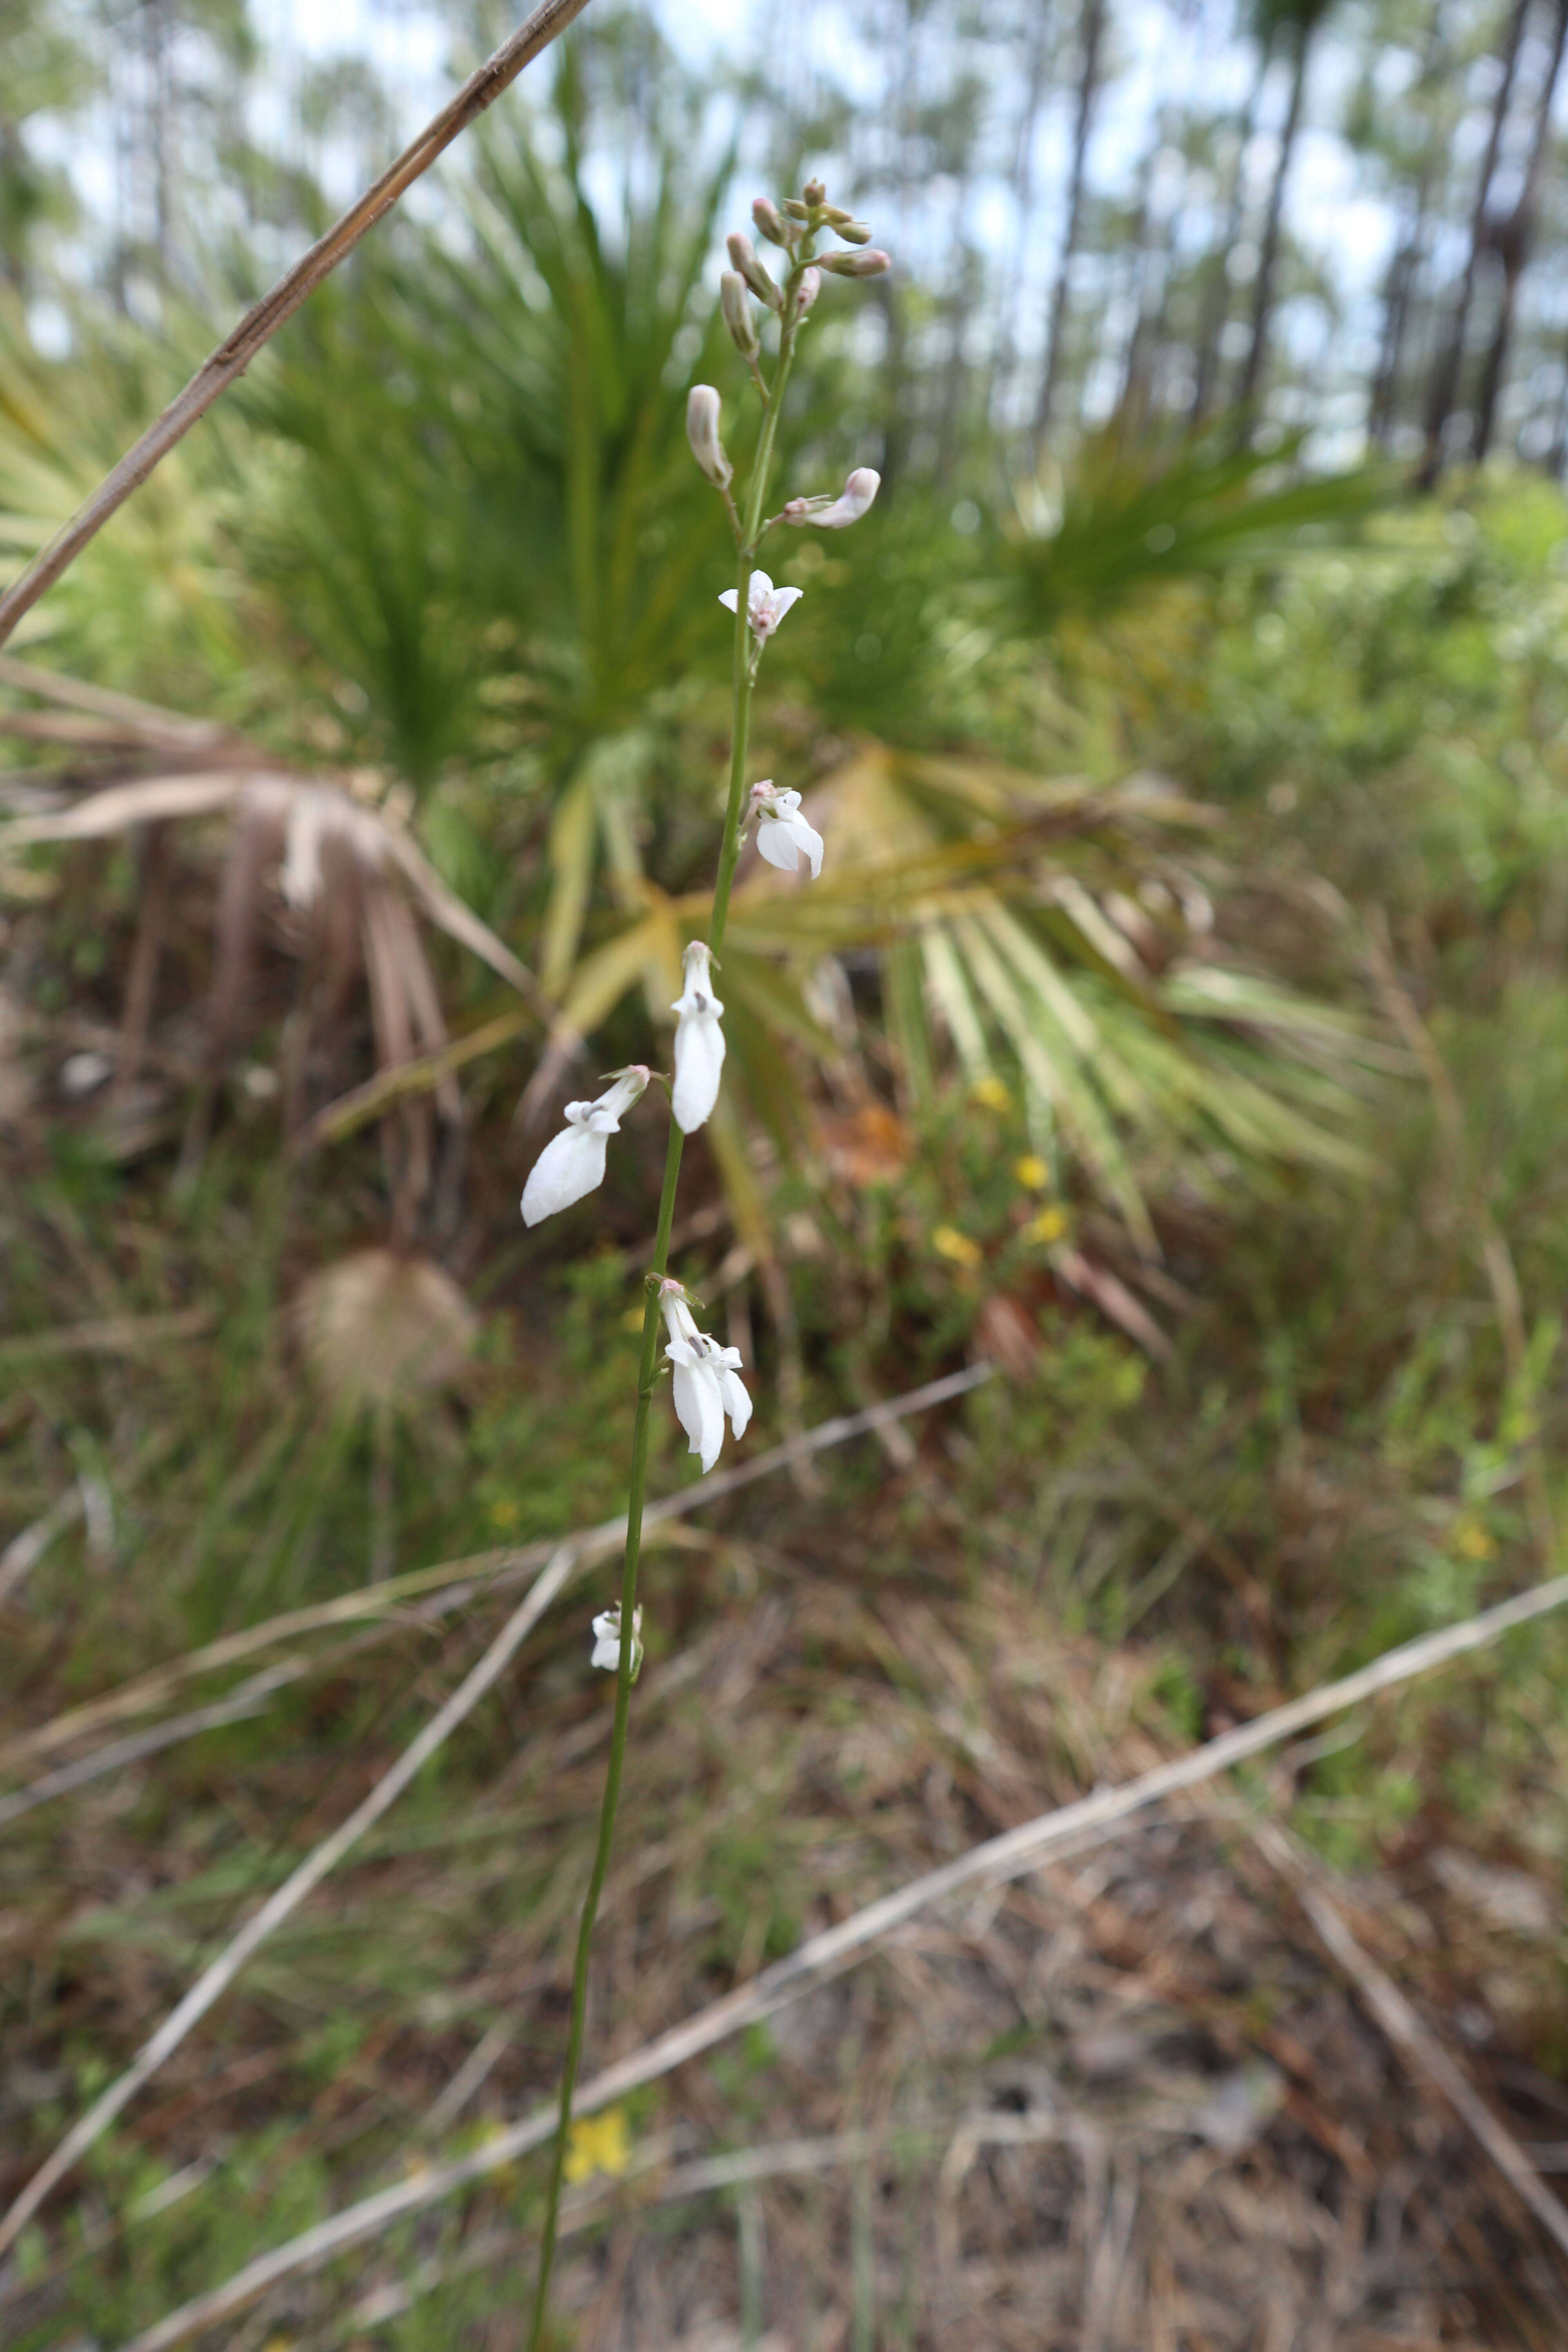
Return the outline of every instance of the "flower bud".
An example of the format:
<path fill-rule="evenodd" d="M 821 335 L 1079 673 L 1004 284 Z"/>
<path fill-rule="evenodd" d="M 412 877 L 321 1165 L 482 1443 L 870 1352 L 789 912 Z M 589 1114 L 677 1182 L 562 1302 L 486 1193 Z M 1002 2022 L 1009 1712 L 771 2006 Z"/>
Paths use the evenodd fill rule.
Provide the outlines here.
<path fill-rule="evenodd" d="M 740 353 L 749 362 L 757 356 L 760 347 L 744 280 L 737 271 L 728 270 L 721 276 L 721 307 L 723 320 Z"/>
<path fill-rule="evenodd" d="M 843 219 L 833 224 L 837 235 L 847 243 L 859 247 L 868 245 L 872 233 L 869 225 L 847 215 Z"/>
<path fill-rule="evenodd" d="M 802 191 L 803 198 L 807 205 L 816 208 L 823 206 L 826 199 L 826 187 L 819 180 L 814 178 L 805 184 Z"/>
<path fill-rule="evenodd" d="M 852 214 L 844 207 L 824 205 L 820 207 L 825 220 L 828 225 L 837 228 L 852 218 Z"/>
<path fill-rule="evenodd" d="M 775 310 L 783 310 L 783 296 L 759 258 L 750 239 L 737 231 L 728 236 L 727 246 L 732 266 L 758 299 Z"/>
<path fill-rule="evenodd" d="M 821 286 L 821 270 L 814 266 L 806 268 L 802 276 L 795 298 L 796 318 L 804 318 L 816 300 Z"/>
<path fill-rule="evenodd" d="M 794 221 L 805 223 L 810 220 L 810 207 L 796 199 L 784 199 L 782 206 L 783 213 Z"/>
<path fill-rule="evenodd" d="M 727 488 L 733 474 L 720 436 L 721 404 L 719 393 L 711 386 L 695 385 L 688 395 L 687 427 L 689 441 L 698 465 L 709 480 L 721 488 Z"/>
<path fill-rule="evenodd" d="M 753 201 L 752 207 L 753 222 L 759 233 L 776 245 L 786 247 L 790 241 L 790 233 L 777 207 L 770 198 L 759 197 Z"/>
<path fill-rule="evenodd" d="M 884 251 L 875 248 L 867 248 L 859 251 L 829 253 L 820 257 L 819 267 L 837 276 L 857 278 L 868 278 L 885 273 L 890 267 L 890 257 Z"/>

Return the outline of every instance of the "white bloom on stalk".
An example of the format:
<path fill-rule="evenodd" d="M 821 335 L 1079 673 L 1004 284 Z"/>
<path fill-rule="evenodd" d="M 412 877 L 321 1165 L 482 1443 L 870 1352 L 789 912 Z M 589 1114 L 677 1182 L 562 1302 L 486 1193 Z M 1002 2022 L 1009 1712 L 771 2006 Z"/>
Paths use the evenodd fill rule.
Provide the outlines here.
<path fill-rule="evenodd" d="M 692 387 L 688 397 L 687 428 L 689 446 L 699 466 L 709 480 L 721 488 L 728 488 L 733 472 L 722 445 L 720 433 L 721 404 L 719 393 L 711 386 L 700 384 Z"/>
<path fill-rule="evenodd" d="M 797 587 L 786 586 L 776 588 L 769 575 L 758 569 L 751 572 L 748 590 L 748 620 L 759 645 L 764 644 L 776 630 L 784 616 L 804 592 Z M 719 601 L 733 614 L 737 608 L 737 591 L 730 588 L 721 593 Z"/>
<path fill-rule="evenodd" d="M 645 1066 L 634 1066 L 618 1074 L 605 1093 L 595 1100 L 570 1103 L 564 1108 L 565 1128 L 546 1146 L 531 1172 L 521 1198 L 521 1214 L 529 1227 L 578 1202 L 602 1183 L 605 1171 L 606 1138 L 619 1131 L 621 1116 L 642 1096 L 651 1075 Z"/>
<path fill-rule="evenodd" d="M 618 1673 L 620 1662 L 620 1637 L 621 1612 L 619 1603 L 616 1603 L 607 1611 L 595 1617 L 591 1623 L 595 1640 L 591 1658 L 592 1667 L 613 1673 Z M 639 1675 L 644 1653 L 641 1633 L 643 1612 L 640 1604 L 634 1609 L 631 1666 L 631 1679 L 635 1682 Z"/>
<path fill-rule="evenodd" d="M 685 949 L 683 961 L 684 990 L 672 1007 L 679 1016 L 674 1045 L 675 1077 L 672 1091 L 672 1113 L 682 1132 L 689 1135 L 708 1121 L 716 1102 L 726 1045 L 721 1024 L 724 1007 L 713 992 L 710 949 L 704 941 L 693 940 Z"/>
<path fill-rule="evenodd" d="M 837 497 L 798 498 L 789 500 L 783 509 L 781 520 L 795 526 L 813 525 L 821 528 L 843 528 L 858 520 L 868 511 L 879 489 L 880 475 L 870 467 L 860 467 L 849 473 L 843 491 Z"/>
<path fill-rule="evenodd" d="M 679 1423 L 689 1440 L 689 1451 L 700 1456 L 703 1472 L 710 1471 L 722 1447 L 726 1414 L 737 1441 L 742 1436 L 751 1418 L 752 1402 L 739 1375 L 742 1360 L 738 1349 L 725 1348 L 700 1330 L 679 1285 L 667 1282 L 661 1302 L 669 1335 L 665 1353 L 672 1367 L 673 1401 Z"/>
<path fill-rule="evenodd" d="M 758 820 L 756 845 L 763 859 L 783 871 L 797 872 L 802 855 L 807 860 L 813 879 L 819 877 L 824 850 L 822 837 L 800 812 L 802 795 L 795 790 L 777 790 L 770 780 L 763 780 L 751 788 L 751 810 Z"/>

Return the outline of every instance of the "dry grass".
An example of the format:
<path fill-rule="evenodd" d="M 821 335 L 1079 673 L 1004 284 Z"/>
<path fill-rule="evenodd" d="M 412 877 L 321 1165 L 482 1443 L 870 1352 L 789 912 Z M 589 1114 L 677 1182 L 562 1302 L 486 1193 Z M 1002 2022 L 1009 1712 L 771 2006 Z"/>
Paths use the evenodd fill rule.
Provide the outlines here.
<path fill-rule="evenodd" d="M 1222 1801 L 906 1929 L 869 1965 L 629 2107 L 629 2174 L 587 2193 L 560 2288 L 581 2346 L 1551 2346 L 1565 2274 L 1448 2114 L 1409 2078 L 1245 1834 L 1246 1813 Z M 1151 1684 L 1160 1659 L 1073 1643 L 1017 1576 L 964 1567 L 935 1431 L 909 1471 L 822 1507 L 739 1500 L 658 1557 L 650 1589 L 663 1638 L 640 1695 L 633 1771 L 601 1937 L 589 2063 L 633 2046 L 868 1895 L 1089 1785 L 1145 1769 L 1172 1739 Z M 547 2092 L 557 2059 L 567 1949 L 608 1716 L 579 1666 L 576 1616 L 508 1682 L 503 1714 L 279 1940 L 126 2121 L 129 2147 L 80 2190 L 48 2270 L 82 2231 L 105 2242 L 11 2303 L 20 2344 L 62 2342 L 108 2300 L 121 2330 L 221 2275 L 236 2248 L 214 2220 L 226 2198 L 262 2242 Z M 478 1641 L 474 1622 L 342 1666 L 261 1741 L 239 1728 L 79 1793 L 8 1862 L 7 1971 L 31 1987 L 27 2035 L 11 2035 L 6 2189 L 44 2152 L 69 2052 L 129 2053 L 254 1888 L 342 1814 L 386 1760 L 399 1707 L 430 1708 Z M 1394 1871 L 1349 1893 L 1350 1917 L 1528 2144 L 1561 2138 L 1568 2099 L 1533 2065 L 1552 1995 L 1556 1921 L 1545 1886 L 1413 1842 Z M 512 2344 L 530 2256 L 534 2174 L 523 2168 L 400 2238 L 283 2290 L 234 2341 Z M 1387 1770 L 1444 1730 L 1465 1704 L 1424 1697 L 1381 1727 Z M 207 2168 L 162 2218 L 126 2221 L 137 2188 Z M 709 2160 L 737 2146 L 760 2153 L 738 2186 Z M 1288 1801 L 1300 1758 L 1250 1797 Z M 355 1730 L 326 1780 L 322 1742 Z"/>

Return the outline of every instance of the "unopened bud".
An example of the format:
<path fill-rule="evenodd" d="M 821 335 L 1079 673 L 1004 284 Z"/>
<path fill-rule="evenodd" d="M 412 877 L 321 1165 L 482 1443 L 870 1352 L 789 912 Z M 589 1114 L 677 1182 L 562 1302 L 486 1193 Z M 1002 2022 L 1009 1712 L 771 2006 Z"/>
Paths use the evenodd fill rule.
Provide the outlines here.
<path fill-rule="evenodd" d="M 853 217 L 852 214 L 845 208 L 824 204 L 821 207 L 824 219 L 830 226 L 837 227 Z"/>
<path fill-rule="evenodd" d="M 701 471 L 717 488 L 727 488 L 733 475 L 720 436 L 721 404 L 719 393 L 711 386 L 693 385 L 689 396 L 687 414 L 687 432 L 692 453 Z"/>
<path fill-rule="evenodd" d="M 790 234 L 777 207 L 770 198 L 759 197 L 753 201 L 752 207 L 753 222 L 759 233 L 776 245 L 787 247 L 790 240 Z"/>
<path fill-rule="evenodd" d="M 822 282 L 820 270 L 814 266 L 804 270 L 795 298 L 796 318 L 804 318 L 816 300 Z"/>
<path fill-rule="evenodd" d="M 760 260 L 750 239 L 741 233 L 735 232 L 728 236 L 727 246 L 731 264 L 756 297 L 775 310 L 782 310 L 784 305 L 782 293 Z"/>
<path fill-rule="evenodd" d="M 884 251 L 874 247 L 858 251 L 827 253 L 820 257 L 820 268 L 839 276 L 857 278 L 868 278 L 885 273 L 890 267 L 890 257 Z"/>
<path fill-rule="evenodd" d="M 868 245 L 872 233 L 869 225 L 846 215 L 833 224 L 837 235 L 847 242 L 858 247 Z"/>
<path fill-rule="evenodd" d="M 809 206 L 796 199 L 784 199 L 782 206 L 783 213 L 792 220 L 804 223 L 809 221 L 811 215 Z"/>
<path fill-rule="evenodd" d="M 816 208 L 822 207 L 826 199 L 826 189 L 824 184 L 815 178 L 806 183 L 801 192 L 806 205 Z"/>
<path fill-rule="evenodd" d="M 744 278 L 736 271 L 727 270 L 721 277 L 721 307 L 723 320 L 741 355 L 749 362 L 757 356 L 760 347 Z"/>

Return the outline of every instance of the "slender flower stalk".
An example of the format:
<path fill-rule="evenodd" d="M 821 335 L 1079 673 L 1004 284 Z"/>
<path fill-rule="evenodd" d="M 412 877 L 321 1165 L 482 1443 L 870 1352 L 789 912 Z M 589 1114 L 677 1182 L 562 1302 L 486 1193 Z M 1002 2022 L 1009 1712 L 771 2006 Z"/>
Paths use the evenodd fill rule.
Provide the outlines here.
<path fill-rule="evenodd" d="M 584 2038 L 592 1937 L 609 1860 L 624 1765 L 631 1691 L 642 1656 L 637 1587 L 652 1400 L 660 1371 L 660 1317 L 667 1322 L 677 1412 L 705 1469 L 717 1455 L 727 1415 L 738 1440 L 751 1414 L 737 1354 L 699 1331 L 679 1286 L 668 1278 L 668 1263 L 686 1126 L 701 1125 L 712 1108 L 722 1062 L 721 1003 L 713 996 L 710 965 L 717 967 L 749 805 L 745 782 L 752 695 L 764 646 L 801 592 L 776 588 L 755 566 L 762 541 L 775 518 L 763 520 L 781 414 L 800 332 L 821 284 L 816 239 L 838 226 L 817 183 L 808 183 L 803 201 L 788 200 L 781 211 L 762 198 L 753 211 L 760 230 L 784 249 L 791 267 L 776 286 L 742 235 L 729 239 L 732 273 L 778 320 L 777 358 L 771 383 L 765 381 L 743 324 L 734 317 L 738 289 L 725 282 L 724 313 L 763 403 L 763 425 L 742 507 L 731 493 L 731 468 L 719 436 L 719 399 L 711 387 L 693 388 L 687 415 L 693 457 L 725 500 L 736 541 L 736 582 L 722 600 L 733 611 L 731 754 L 728 794 L 707 940 L 688 947 L 666 1160 L 643 1325 L 620 1598 L 611 1631 L 609 1612 L 595 1621 L 594 1662 L 608 1667 L 612 1641 L 616 1651 L 614 1717 L 596 1845 L 578 1933 L 562 2087 L 527 2352 L 539 2352 L 546 2317 L 561 2191 Z M 574 1152 L 593 1148 L 575 1141 L 584 1118 L 593 1120 L 595 1147 L 617 1127 L 599 1113 L 622 1108 L 619 1093 L 598 1105 L 568 1107 Z M 773 795 L 767 813 L 788 816 L 799 795 Z M 820 839 L 798 818 L 795 825 L 817 845 L 813 872 L 820 859 Z M 565 1138 L 550 1148 L 564 1158 Z"/>

